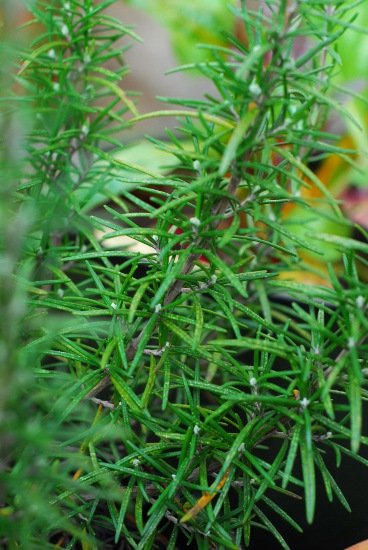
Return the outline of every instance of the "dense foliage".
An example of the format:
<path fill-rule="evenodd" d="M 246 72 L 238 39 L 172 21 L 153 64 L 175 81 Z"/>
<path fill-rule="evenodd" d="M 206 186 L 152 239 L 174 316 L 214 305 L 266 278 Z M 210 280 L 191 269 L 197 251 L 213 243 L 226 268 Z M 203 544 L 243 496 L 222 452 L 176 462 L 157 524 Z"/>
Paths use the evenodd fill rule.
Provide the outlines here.
<path fill-rule="evenodd" d="M 284 549 L 289 547 L 282 533 L 290 526 L 301 529 L 284 508 L 285 499 L 304 499 L 307 521 L 313 522 L 316 499 L 315 471 L 320 471 L 329 501 L 335 496 L 349 510 L 348 504 L 324 461 L 328 454 L 368 463 L 359 453 L 368 440 L 362 432 L 362 404 L 367 397 L 367 233 L 358 227 L 359 239 L 353 238 L 352 223 L 312 168 L 334 154 L 353 166 L 356 156 L 327 125 L 332 116 L 353 119 L 334 93 L 334 77 L 340 61 L 334 42 L 354 24 L 354 7 L 342 2 L 268 0 L 258 12 L 248 11 L 245 1 L 229 10 L 241 31 L 224 33 L 224 44 L 207 47 L 211 57 L 180 69 L 199 71 L 214 84 L 217 92 L 200 100 L 167 99 L 176 109 L 138 116 L 132 94 L 124 91 L 124 49 L 138 36 L 104 11 L 114 0 L 96 3 L 91 0 L 35 1 L 27 7 L 31 18 L 15 36 L 2 32 L 2 140 L 0 221 L 2 237 L 1 275 L 0 394 L 1 482 L 0 537 L 4 548 L 170 548 L 191 543 L 193 548 L 252 548 L 252 534 L 259 526 L 270 531 Z M 178 116 L 177 133 L 169 132 L 167 141 L 149 140 L 157 155 L 166 154 L 170 167 L 152 168 L 134 163 L 134 147 L 114 138 L 139 119 Z M 9 21 L 16 16 L 16 3 L 3 11 Z M 334 232 L 318 230 L 322 219 Z M 327 264 L 329 249 L 335 264 Z"/>

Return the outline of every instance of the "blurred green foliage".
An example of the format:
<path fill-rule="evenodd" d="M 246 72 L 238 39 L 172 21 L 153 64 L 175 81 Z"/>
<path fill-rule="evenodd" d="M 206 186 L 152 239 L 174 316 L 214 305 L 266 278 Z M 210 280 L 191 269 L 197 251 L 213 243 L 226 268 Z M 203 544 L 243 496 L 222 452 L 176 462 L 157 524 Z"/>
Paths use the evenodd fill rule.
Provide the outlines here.
<path fill-rule="evenodd" d="M 364 3 L 357 6 L 354 10 L 354 18 L 352 27 L 337 40 L 338 53 L 341 59 L 341 69 L 337 76 L 338 80 L 344 82 L 350 82 L 357 79 L 361 79 L 362 90 L 366 93 L 368 92 L 368 69 L 366 61 L 368 53 L 368 37 L 366 31 L 368 27 L 368 14 L 367 7 Z M 353 1 L 349 2 L 352 6 Z"/>
<path fill-rule="evenodd" d="M 193 0 L 124 0 L 128 3 L 145 11 L 157 20 L 168 29 L 174 51 L 180 63 L 197 62 L 202 62 L 211 58 L 211 50 L 200 49 L 199 45 L 213 45 L 226 46 L 226 32 L 232 32 L 235 18 L 228 8 L 229 0 L 203 0 L 199 1 Z M 235 0 L 231 0 L 230 4 L 235 5 Z"/>

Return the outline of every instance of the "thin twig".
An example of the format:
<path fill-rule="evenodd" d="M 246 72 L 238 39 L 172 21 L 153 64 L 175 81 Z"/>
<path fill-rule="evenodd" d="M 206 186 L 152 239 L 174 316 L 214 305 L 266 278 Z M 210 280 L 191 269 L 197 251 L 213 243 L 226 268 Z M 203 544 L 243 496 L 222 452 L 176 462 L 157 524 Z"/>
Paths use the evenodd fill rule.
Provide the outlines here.
<path fill-rule="evenodd" d="M 98 405 L 101 405 L 102 407 L 114 410 L 117 408 L 114 404 L 108 401 L 103 400 L 93 397 L 92 397 L 89 399 Z"/>

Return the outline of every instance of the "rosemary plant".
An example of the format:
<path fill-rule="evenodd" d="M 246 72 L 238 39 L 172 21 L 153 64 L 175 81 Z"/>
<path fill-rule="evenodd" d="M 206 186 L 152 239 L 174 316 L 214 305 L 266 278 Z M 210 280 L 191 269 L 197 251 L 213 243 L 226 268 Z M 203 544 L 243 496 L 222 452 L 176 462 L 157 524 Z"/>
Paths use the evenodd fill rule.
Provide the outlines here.
<path fill-rule="evenodd" d="M 317 177 L 311 167 L 333 153 L 354 162 L 354 151 L 340 147 L 338 136 L 325 130 L 330 116 L 350 116 L 334 97 L 334 78 L 340 60 L 334 45 L 341 34 L 354 25 L 354 8 L 347 2 L 266 0 L 257 12 L 248 11 L 245 1 L 230 10 L 242 33 L 225 33 L 226 46 L 206 46 L 212 59 L 180 68 L 199 71 L 215 85 L 217 93 L 199 100 L 162 99 L 179 107 L 139 116 L 122 80 L 127 71 L 117 39 L 137 39 L 135 33 L 103 12 L 114 0 L 94 4 L 93 0 L 34 1 L 27 7 L 33 18 L 25 27 L 31 44 L 14 53 L 7 96 L 3 98 L 2 133 L 9 135 L 20 115 L 28 125 L 3 157 L 4 193 L 13 197 L 0 219 L 4 234 L 1 278 L 2 335 L 1 388 L 9 387 L 1 406 L 2 465 L 1 542 L 8 548 L 180 548 L 252 549 L 252 535 L 259 527 L 271 531 L 281 548 L 289 548 L 284 532 L 290 527 L 302 530 L 284 507 L 285 497 L 304 501 L 307 521 L 312 524 L 316 505 L 316 471 L 321 472 L 327 496 L 350 508 L 324 458 L 330 454 L 367 463 L 360 450 L 368 441 L 362 430 L 362 405 L 367 396 L 367 236 L 361 227 L 361 241 L 345 236 L 352 226 L 329 189 Z M 169 140 L 150 139 L 151 146 L 175 159 L 175 169 L 151 169 L 131 161 L 131 150 L 113 137 L 141 119 L 178 116 L 177 133 L 167 132 Z M 108 245 L 122 235 L 146 246 L 144 250 Z M 336 233 L 312 233 L 314 219 L 331 221 Z M 325 266 L 326 244 L 335 250 L 340 262 Z M 300 273 L 320 277 L 318 286 L 300 281 Z M 319 263 L 309 263 L 305 251 L 321 259 Z M 112 59 L 120 68 L 108 69 Z"/>

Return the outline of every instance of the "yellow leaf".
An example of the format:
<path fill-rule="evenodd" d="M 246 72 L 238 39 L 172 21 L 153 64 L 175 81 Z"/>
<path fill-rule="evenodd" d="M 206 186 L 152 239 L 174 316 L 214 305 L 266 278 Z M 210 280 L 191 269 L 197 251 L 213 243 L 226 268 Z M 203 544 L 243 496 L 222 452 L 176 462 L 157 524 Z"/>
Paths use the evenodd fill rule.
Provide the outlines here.
<path fill-rule="evenodd" d="M 201 510 L 206 507 L 210 501 L 217 495 L 214 491 L 211 495 L 210 491 L 206 491 L 204 494 L 190 510 L 181 518 L 180 523 L 186 522 L 195 517 Z M 227 479 L 230 470 L 230 466 L 226 471 L 224 475 L 216 487 L 216 490 L 220 490 L 223 486 Z M 211 489 L 214 488 L 212 484 Z"/>

